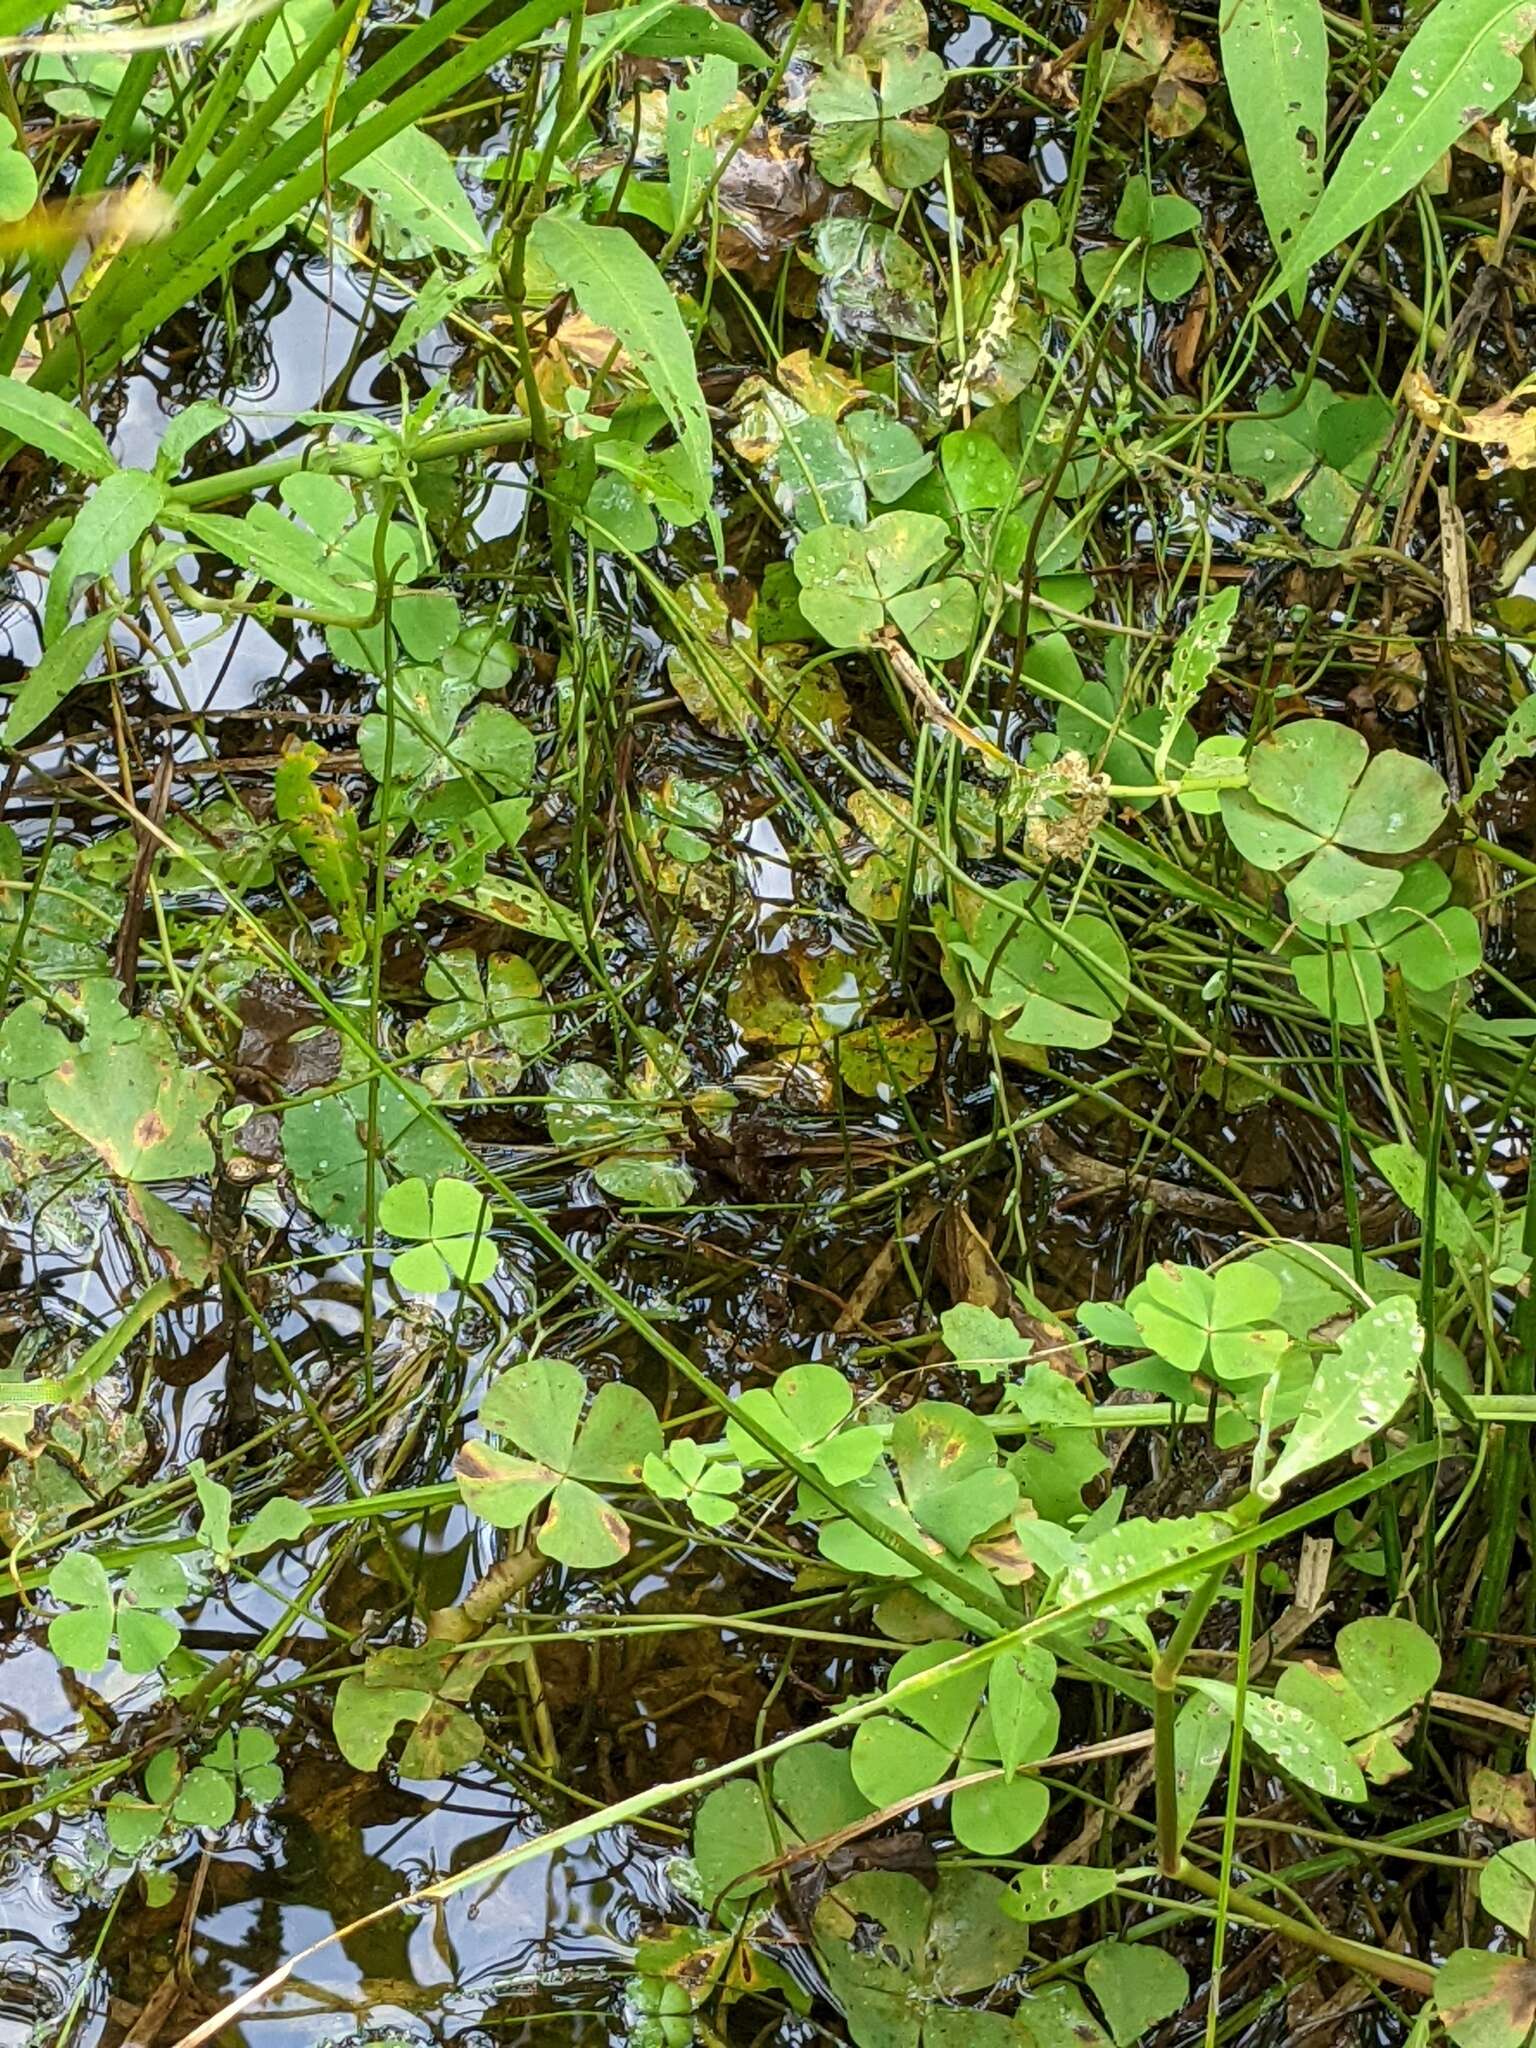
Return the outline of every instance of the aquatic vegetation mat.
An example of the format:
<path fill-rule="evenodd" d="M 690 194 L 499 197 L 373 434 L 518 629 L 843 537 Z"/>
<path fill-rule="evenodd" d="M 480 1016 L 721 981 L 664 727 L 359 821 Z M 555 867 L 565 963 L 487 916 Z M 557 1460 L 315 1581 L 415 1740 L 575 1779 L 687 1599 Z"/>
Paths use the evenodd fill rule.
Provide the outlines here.
<path fill-rule="evenodd" d="M 0 8 L 0 748 L 0 1522 L 7 1624 L 0 1670 L 0 2041 L 99 2048 L 629 2042 L 641 2048 L 1185 2048 L 1313 2041 L 1504 2048 L 1536 2043 L 1536 1308 L 1532 1307 L 1536 820 L 1535 3 L 1461 0 L 1339 11 L 1312 0 L 951 8 L 909 0 L 238 6 L 59 9 Z"/>

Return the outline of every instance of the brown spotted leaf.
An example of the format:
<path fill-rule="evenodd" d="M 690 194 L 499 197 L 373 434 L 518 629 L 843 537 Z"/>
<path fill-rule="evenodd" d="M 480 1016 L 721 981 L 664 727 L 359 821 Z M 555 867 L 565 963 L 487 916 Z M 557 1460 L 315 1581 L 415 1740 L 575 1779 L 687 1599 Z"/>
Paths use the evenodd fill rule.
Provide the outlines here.
<path fill-rule="evenodd" d="M 214 1154 L 203 1124 L 219 1100 L 214 1080 L 182 1066 L 161 1034 L 148 1031 L 138 1040 L 77 1053 L 63 1062 L 45 1084 L 44 1097 L 52 1114 L 93 1148 L 111 1173 L 126 1181 L 149 1182 L 196 1177 L 211 1171 Z"/>
<path fill-rule="evenodd" d="M 1517 1956 L 1466 1947 L 1453 1953 L 1436 1975 L 1433 2002 L 1455 2048 L 1528 2048 L 1536 2034 L 1536 1964 Z"/>

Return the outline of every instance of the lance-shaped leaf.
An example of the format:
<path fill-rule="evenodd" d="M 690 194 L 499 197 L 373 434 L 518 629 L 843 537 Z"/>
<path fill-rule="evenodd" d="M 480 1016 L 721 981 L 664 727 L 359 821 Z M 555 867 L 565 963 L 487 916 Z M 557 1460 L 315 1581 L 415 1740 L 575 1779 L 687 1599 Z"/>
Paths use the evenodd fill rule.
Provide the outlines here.
<path fill-rule="evenodd" d="M 1393 1420 L 1415 1383 L 1424 1334 L 1412 1306 L 1400 1297 L 1383 1301 L 1359 1317 L 1341 1337 L 1336 1351 L 1323 1357 L 1303 1408 L 1273 1469 L 1255 1490 L 1262 1499 L 1273 1502 L 1294 1479 L 1372 1439 Z"/>

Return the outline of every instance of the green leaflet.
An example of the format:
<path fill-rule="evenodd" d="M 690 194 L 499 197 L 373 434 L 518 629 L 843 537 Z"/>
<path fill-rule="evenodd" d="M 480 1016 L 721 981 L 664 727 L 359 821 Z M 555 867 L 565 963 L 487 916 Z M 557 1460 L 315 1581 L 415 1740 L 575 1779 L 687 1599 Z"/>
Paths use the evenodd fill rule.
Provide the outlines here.
<path fill-rule="evenodd" d="M 50 644 L 16 692 L 0 732 L 0 740 L 13 747 L 28 739 L 80 682 L 95 655 L 101 649 L 118 615 L 114 610 L 91 615 L 66 629 Z"/>
<path fill-rule="evenodd" d="M 43 615 L 44 644 L 55 641 L 68 619 L 74 585 L 79 578 L 97 579 L 109 573 L 117 561 L 141 539 L 162 508 L 166 488 L 158 478 L 143 470 L 118 470 L 104 479 L 83 505 L 60 548 L 50 577 Z"/>
<path fill-rule="evenodd" d="M 653 262 L 627 233 L 620 229 L 594 227 L 572 215 L 545 214 L 530 231 L 530 248 L 573 292 L 582 311 L 598 325 L 610 328 L 636 363 L 650 391 L 677 431 L 676 458 L 666 463 L 666 511 L 688 523 L 703 516 L 710 503 L 712 477 L 711 433 L 690 339 L 674 297 Z"/>
<path fill-rule="evenodd" d="M 710 130 L 737 90 L 737 67 L 719 55 L 708 55 L 686 82 L 673 88 L 668 97 L 666 139 L 669 194 L 672 202 L 674 228 L 681 229 L 691 220 L 701 204 L 702 194 L 716 162 L 717 144 Z"/>
<path fill-rule="evenodd" d="M 1230 0 L 1219 14 L 1222 67 L 1244 140 L 1265 224 L 1277 253 L 1283 258 L 1303 225 L 1315 211 L 1322 193 L 1322 159 L 1327 120 L 1327 35 L 1320 0 Z"/>
<path fill-rule="evenodd" d="M 1272 1471 L 1254 1490 L 1262 1500 L 1275 1501 L 1290 1481 L 1373 1438 L 1393 1419 L 1414 1384 L 1425 1335 L 1410 1304 L 1401 1298 L 1385 1300 L 1359 1317 L 1341 1337 L 1338 1350 L 1323 1357 L 1304 1406 Z"/>
<path fill-rule="evenodd" d="M 38 449 L 67 468 L 101 480 L 112 473 L 117 466 L 99 430 L 74 407 L 49 392 L 8 375 L 0 379 L 0 430 Z"/>
<path fill-rule="evenodd" d="M 1303 280 L 1313 264 L 1408 194 L 1442 154 L 1475 122 L 1494 109 L 1516 88 L 1521 76 L 1521 52 L 1536 27 L 1536 0 L 1439 0 L 1398 60 L 1387 88 L 1361 118 L 1311 218 L 1292 242 L 1280 275 L 1268 293 L 1266 303 Z"/>

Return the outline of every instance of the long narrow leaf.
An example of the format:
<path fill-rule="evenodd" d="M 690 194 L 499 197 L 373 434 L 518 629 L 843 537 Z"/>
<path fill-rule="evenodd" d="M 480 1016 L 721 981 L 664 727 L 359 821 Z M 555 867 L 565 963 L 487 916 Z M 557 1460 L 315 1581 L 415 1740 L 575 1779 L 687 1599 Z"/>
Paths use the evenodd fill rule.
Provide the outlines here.
<path fill-rule="evenodd" d="M 1536 0 L 1439 0 L 1399 58 L 1387 88 L 1362 117 L 1313 215 L 1293 243 L 1270 299 L 1302 280 L 1312 265 L 1404 197 L 1472 124 L 1497 107 L 1519 85 L 1522 51 L 1536 29 Z"/>
<path fill-rule="evenodd" d="M 1327 35 L 1320 0 L 1231 0 L 1219 16 L 1222 65 L 1243 138 L 1265 224 L 1277 253 L 1283 260 L 1300 229 L 1316 209 L 1323 190 L 1323 157 L 1327 115 Z"/>

